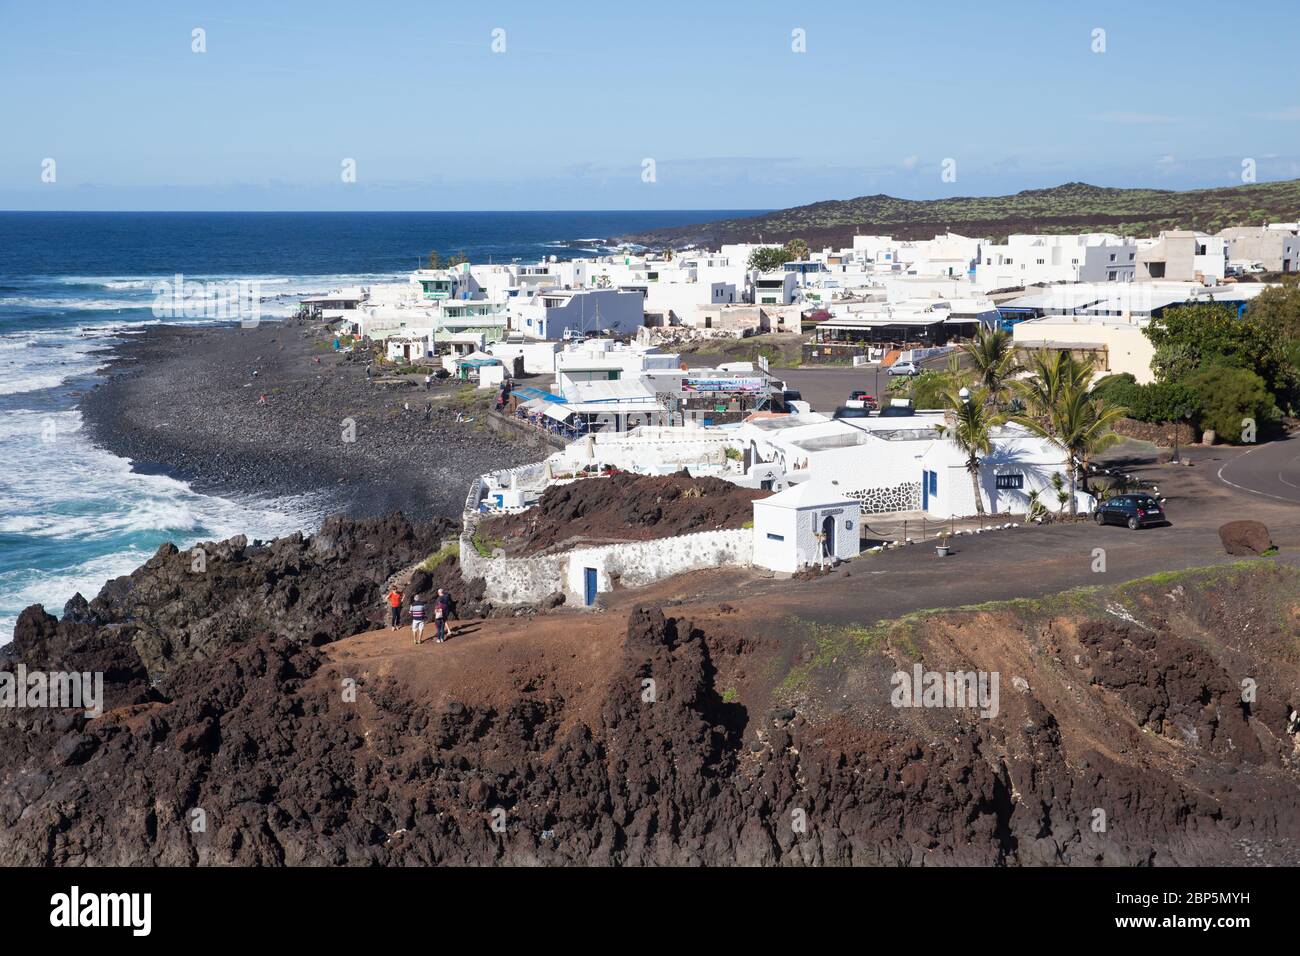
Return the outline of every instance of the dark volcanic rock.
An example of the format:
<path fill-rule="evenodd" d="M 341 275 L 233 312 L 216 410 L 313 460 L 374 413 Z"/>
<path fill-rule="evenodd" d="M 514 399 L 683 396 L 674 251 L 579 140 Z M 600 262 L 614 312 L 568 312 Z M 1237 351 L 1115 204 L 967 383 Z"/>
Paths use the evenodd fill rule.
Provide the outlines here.
<path fill-rule="evenodd" d="M 79 670 L 104 671 L 106 683 L 130 700 L 139 700 L 150 679 L 159 680 L 176 661 L 217 657 L 237 643 L 270 633 L 301 643 L 321 644 L 360 632 L 379 620 L 381 588 L 389 576 L 430 554 L 453 526 L 445 519 L 417 526 L 398 513 L 387 517 L 356 521 L 335 516 L 327 519 L 318 534 L 309 538 L 296 534 L 251 547 L 241 535 L 223 542 L 201 543 L 183 553 L 169 542 L 134 573 L 108 582 L 92 602 L 74 596 L 61 622 L 36 605 L 25 610 L 17 621 L 12 653 L 25 660 L 59 665 L 75 656 Z"/>
<path fill-rule="evenodd" d="M 1221 540 L 1227 554 L 1236 556 L 1261 555 L 1273 546 L 1266 526 L 1257 520 L 1235 520 L 1221 525 L 1218 531 Z"/>
<path fill-rule="evenodd" d="M 655 476 L 620 473 L 604 478 L 589 478 L 548 488 L 535 506 L 523 514 L 490 518 L 479 523 L 479 534 L 488 539 L 500 538 L 508 555 L 530 555 L 575 540 L 647 540 L 706 531 L 740 528 L 753 519 L 752 501 L 771 495 L 769 491 L 746 489 L 716 477 L 691 478 L 685 471 L 673 475 Z"/>
<path fill-rule="evenodd" d="M 176 642 L 162 687 L 138 694 L 138 667 L 122 667 L 113 710 L 81 727 L 45 721 L 29 727 L 0 714 L 0 861 L 12 864 L 424 864 L 436 863 L 745 864 L 1131 864 L 1197 862 L 1207 848 L 1258 834 L 1295 840 L 1299 797 L 1291 783 L 1244 773 L 1208 798 L 1156 768 L 1129 766 L 1089 748 L 1070 749 L 1052 712 L 1029 693 L 1017 694 L 1006 721 L 972 721 L 933 735 L 864 727 L 843 716 L 813 721 L 780 707 L 759 721 L 718 695 L 706 636 L 689 622 L 641 608 L 631 614 L 616 670 L 591 721 L 565 721 L 565 700 L 526 690 L 501 710 L 455 700 L 438 707 L 407 695 L 389 678 L 361 677 L 358 700 L 349 700 L 319 648 L 264 630 L 258 606 L 226 591 L 239 610 L 225 622 L 221 647 Z M 1143 722 L 1174 739 L 1194 728 L 1204 754 L 1257 767 L 1265 762 L 1229 692 L 1225 675 L 1188 643 L 1121 625 L 1095 624 L 1082 629 L 1092 680 L 1123 700 Z M 99 631 L 27 612 L 23 654 L 59 653 L 70 666 L 101 651 L 94 634 L 112 635 L 124 661 L 134 660 L 133 631 L 115 617 L 132 604 L 99 602 Z M 383 542 L 406 541 L 408 528 L 381 523 L 373 528 L 340 526 L 320 547 L 326 563 L 305 566 L 296 577 L 304 593 L 332 608 L 325 581 L 340 577 L 339 593 L 376 587 L 347 582 L 348 560 Z M 264 567 L 278 562 L 273 553 L 241 548 L 222 560 Z M 309 563 L 312 547 L 296 541 L 291 548 Z M 330 621 L 351 621 L 347 601 Z M 141 576 L 168 577 L 156 562 Z M 1095 829 L 1098 809 L 1106 813 L 1106 829 Z"/>

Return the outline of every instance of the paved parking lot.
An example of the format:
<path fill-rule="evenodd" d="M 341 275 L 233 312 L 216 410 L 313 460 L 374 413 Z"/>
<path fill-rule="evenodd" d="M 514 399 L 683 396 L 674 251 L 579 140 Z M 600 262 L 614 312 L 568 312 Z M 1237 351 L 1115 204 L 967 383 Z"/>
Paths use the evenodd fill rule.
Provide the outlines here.
<path fill-rule="evenodd" d="M 846 401 L 851 391 L 858 389 L 865 389 L 879 398 L 887 388 L 888 374 L 876 364 L 859 367 L 804 369 L 773 369 L 772 374 L 783 379 L 790 388 L 798 389 L 805 400 L 811 404 L 814 411 L 830 414 Z"/>

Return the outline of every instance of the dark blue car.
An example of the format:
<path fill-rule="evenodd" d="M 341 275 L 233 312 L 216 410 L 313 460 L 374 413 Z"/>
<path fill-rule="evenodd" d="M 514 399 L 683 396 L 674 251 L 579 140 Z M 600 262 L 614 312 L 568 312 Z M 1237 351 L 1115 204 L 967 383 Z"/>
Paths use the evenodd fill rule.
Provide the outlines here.
<path fill-rule="evenodd" d="M 1100 503 L 1093 516 L 1098 525 L 1111 524 L 1122 524 L 1133 530 L 1150 525 L 1169 524 L 1168 519 L 1160 503 L 1149 494 L 1125 494 L 1111 497 Z"/>

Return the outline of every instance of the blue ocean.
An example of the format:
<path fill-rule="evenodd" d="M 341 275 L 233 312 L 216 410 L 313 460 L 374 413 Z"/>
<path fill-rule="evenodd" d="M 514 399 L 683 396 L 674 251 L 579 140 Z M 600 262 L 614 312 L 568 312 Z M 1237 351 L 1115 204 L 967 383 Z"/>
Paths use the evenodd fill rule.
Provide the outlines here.
<path fill-rule="evenodd" d="M 180 275 L 199 282 L 257 279 L 263 318 L 289 315 L 300 297 L 345 285 L 397 279 L 437 250 L 443 257 L 462 252 L 475 262 L 595 255 L 613 251 L 600 243 L 603 237 L 748 214 L 737 210 L 684 211 L 389 213 L 0 213 L 0 644 L 9 641 L 19 611 L 38 602 L 56 614 L 76 590 L 91 598 L 107 579 L 132 571 L 168 539 L 180 547 L 241 533 L 263 538 L 315 527 L 322 515 L 312 500 L 229 500 L 198 494 L 172 477 L 134 472 L 130 464 L 86 440 L 76 405 L 80 394 L 93 386 L 113 344 L 160 320 L 153 315 L 153 285 Z"/>

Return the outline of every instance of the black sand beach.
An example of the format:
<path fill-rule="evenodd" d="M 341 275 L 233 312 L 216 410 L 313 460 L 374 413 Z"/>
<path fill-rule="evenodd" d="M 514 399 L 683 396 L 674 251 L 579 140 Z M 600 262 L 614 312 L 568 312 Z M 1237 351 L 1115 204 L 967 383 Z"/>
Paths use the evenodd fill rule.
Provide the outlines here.
<path fill-rule="evenodd" d="M 137 470 L 161 471 L 187 481 L 199 492 L 235 497 L 319 496 L 322 513 L 341 513 L 360 518 L 401 510 L 414 520 L 460 513 L 469 481 L 479 473 L 536 459 L 537 451 L 501 439 L 484 425 L 482 411 L 468 406 L 464 385 L 443 382 L 427 392 L 418 376 L 391 382 L 367 381 L 364 362 L 333 352 L 319 327 L 292 320 L 260 323 L 256 328 L 159 326 L 129 337 L 117 348 L 102 383 L 83 398 L 81 408 L 88 432 L 98 444 L 132 461 Z M 355 423 L 355 441 L 346 441 L 347 419 Z M 471 422 L 456 421 L 460 409 Z"/>

